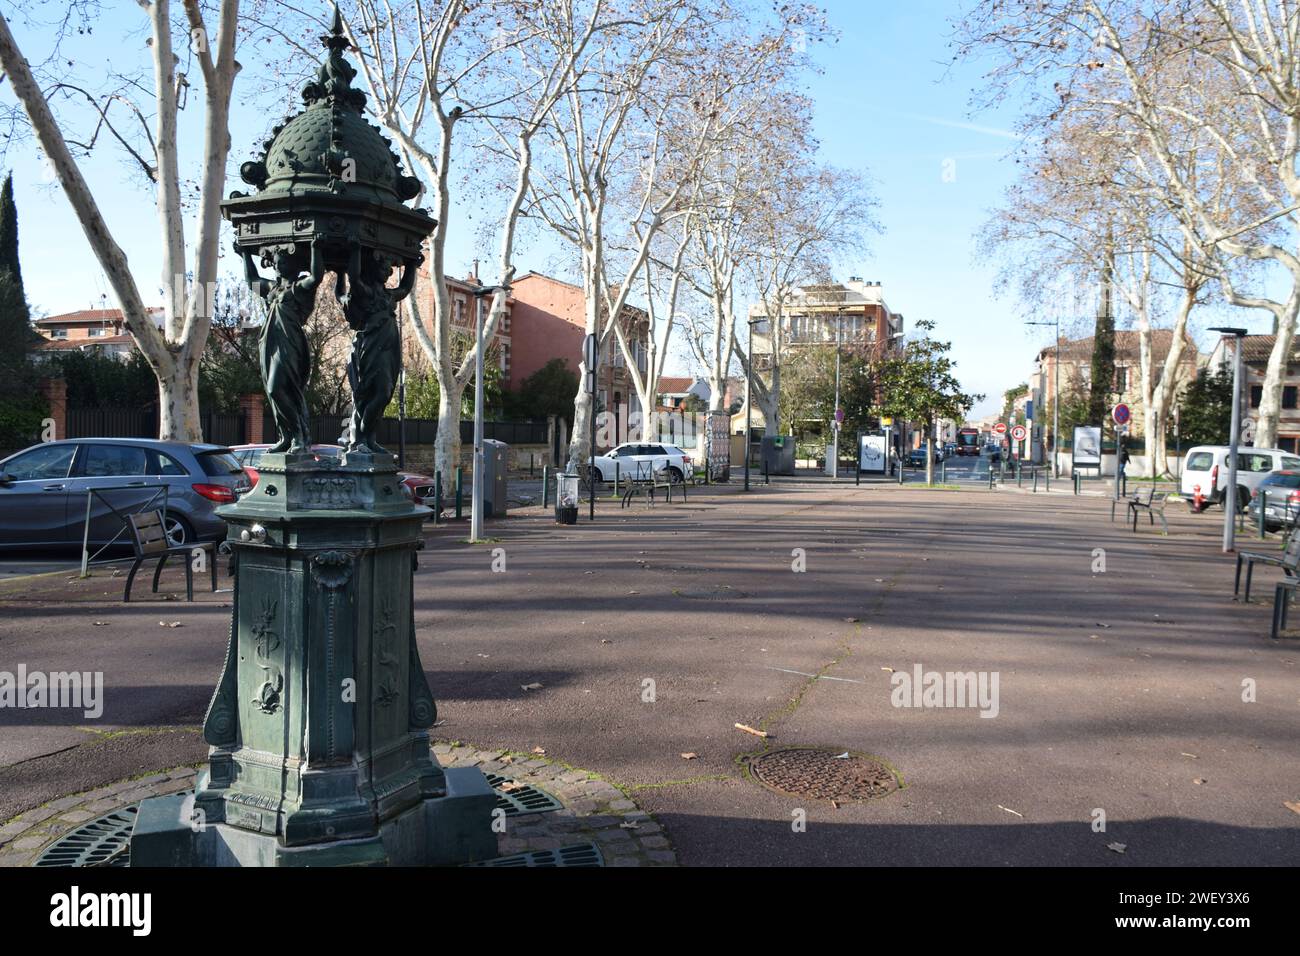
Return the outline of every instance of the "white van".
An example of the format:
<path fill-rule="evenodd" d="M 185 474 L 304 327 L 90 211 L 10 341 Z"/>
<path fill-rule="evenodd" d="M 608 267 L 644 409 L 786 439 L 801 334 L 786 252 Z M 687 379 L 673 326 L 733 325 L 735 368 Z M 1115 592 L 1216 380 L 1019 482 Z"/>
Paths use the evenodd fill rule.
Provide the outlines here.
<path fill-rule="evenodd" d="M 1180 480 L 1180 493 L 1191 501 L 1199 490 L 1207 506 L 1212 503 L 1223 504 L 1229 475 L 1228 458 L 1229 446 L 1197 446 L 1188 450 Z M 1300 468 L 1300 456 L 1277 449 L 1245 447 L 1239 446 L 1237 470 L 1238 500 L 1239 507 L 1248 504 L 1253 491 L 1269 472 L 1280 469 L 1291 470 Z"/>

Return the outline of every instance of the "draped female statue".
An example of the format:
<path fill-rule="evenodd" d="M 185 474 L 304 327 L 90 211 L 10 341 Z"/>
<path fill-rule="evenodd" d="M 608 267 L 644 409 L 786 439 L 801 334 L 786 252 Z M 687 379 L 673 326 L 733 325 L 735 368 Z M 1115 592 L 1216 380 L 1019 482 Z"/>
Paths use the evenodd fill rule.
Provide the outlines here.
<path fill-rule="evenodd" d="M 266 317 L 259 345 L 260 366 L 268 400 L 280 439 L 269 451 L 275 453 L 308 451 L 311 445 L 310 426 L 307 410 L 306 393 L 312 362 L 304 327 L 315 306 L 316 289 L 324 274 L 324 262 L 317 244 L 313 243 L 311 249 L 310 272 L 302 275 L 292 246 L 276 248 L 271 254 L 276 274 L 274 282 L 261 277 L 250 251 L 244 251 L 246 277 L 250 287 L 266 303 Z"/>

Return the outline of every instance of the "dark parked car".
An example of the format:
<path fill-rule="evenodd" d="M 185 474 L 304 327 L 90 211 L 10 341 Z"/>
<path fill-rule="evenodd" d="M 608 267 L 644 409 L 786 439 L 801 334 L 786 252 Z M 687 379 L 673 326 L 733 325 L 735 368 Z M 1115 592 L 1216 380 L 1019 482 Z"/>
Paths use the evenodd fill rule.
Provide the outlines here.
<path fill-rule="evenodd" d="M 1285 527 L 1292 528 L 1300 521 L 1300 471 L 1279 470 L 1269 473 L 1252 492 L 1247 510 L 1248 519 L 1258 527 L 1260 497 L 1263 496 L 1265 528 L 1270 531 Z"/>
<path fill-rule="evenodd" d="M 0 547 L 60 547 L 82 543 L 89 499 L 89 543 L 93 547 L 111 542 L 130 543 L 121 515 L 141 510 L 165 510 L 166 531 L 173 544 L 224 537 L 227 525 L 215 513 L 216 506 L 232 503 L 251 486 L 247 475 L 227 447 L 207 444 L 124 438 L 84 438 L 50 442 L 29 448 L 0 462 Z"/>

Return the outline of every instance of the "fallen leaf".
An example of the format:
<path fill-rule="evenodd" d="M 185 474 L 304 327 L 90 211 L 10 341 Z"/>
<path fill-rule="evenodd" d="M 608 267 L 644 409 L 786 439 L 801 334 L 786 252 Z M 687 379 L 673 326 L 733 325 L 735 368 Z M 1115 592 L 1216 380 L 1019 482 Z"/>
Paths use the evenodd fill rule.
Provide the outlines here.
<path fill-rule="evenodd" d="M 838 810 L 840 807 L 839 801 L 833 799 L 830 801 L 833 808 Z"/>
<path fill-rule="evenodd" d="M 546 750 L 540 746 L 536 746 L 530 751 L 534 754 L 539 755 L 546 755 Z"/>
<path fill-rule="evenodd" d="M 164 621 L 160 621 L 159 626 L 171 628 L 175 628 L 183 626 L 181 621 L 168 622 Z"/>
<path fill-rule="evenodd" d="M 1283 801 L 1283 806 L 1300 815 L 1300 801 Z"/>
<path fill-rule="evenodd" d="M 1201 785 L 1205 784 L 1207 782 L 1205 778 L 1201 778 L 1197 777 L 1192 781 L 1194 784 Z"/>
<path fill-rule="evenodd" d="M 734 727 L 745 732 L 765 739 L 770 736 L 767 732 L 756 729 L 740 723 L 735 723 Z"/>
<path fill-rule="evenodd" d="M 537 690 L 542 689 L 544 685 L 538 682 L 535 682 L 524 685 L 520 685 L 522 690 L 527 691 Z"/>
<path fill-rule="evenodd" d="M 1128 845 L 1116 842 L 1111 842 L 1107 847 L 1108 849 L 1120 854 L 1124 854 Z"/>
<path fill-rule="evenodd" d="M 1112 626 L 1111 625 L 1099 622 L 1096 622 L 1096 626 L 1104 628 L 1109 628 Z"/>
<path fill-rule="evenodd" d="M 630 830 L 639 828 L 640 824 L 634 821 L 625 821 L 619 824 L 620 828 Z"/>
<path fill-rule="evenodd" d="M 1185 752 L 1181 752 L 1181 755 L 1187 757 L 1194 759 L 1199 759 L 1198 755 L 1190 753 Z"/>
<path fill-rule="evenodd" d="M 611 640 L 607 639 L 601 639 L 600 643 L 603 644 L 610 644 L 614 643 Z"/>
<path fill-rule="evenodd" d="M 681 754 L 682 759 L 687 760 L 693 760 L 698 758 L 698 754 L 694 752 L 686 752 Z"/>
<path fill-rule="evenodd" d="M 848 623 L 857 623 L 861 620 L 856 617 L 848 617 L 843 620 Z"/>
<path fill-rule="evenodd" d="M 832 759 L 848 759 L 850 756 L 849 752 L 845 752 L 837 755 Z"/>
<path fill-rule="evenodd" d="M 110 623 L 106 621 L 94 621 L 91 626 L 106 626 Z"/>
<path fill-rule="evenodd" d="M 507 780 L 500 784 L 497 789 L 508 793 L 517 790 L 523 789 L 526 785 L 513 780 Z"/>
<path fill-rule="evenodd" d="M 886 666 L 882 666 L 880 670 L 892 673 L 896 671 L 894 668 Z"/>
<path fill-rule="evenodd" d="M 1023 814 L 1019 812 L 1001 805 L 998 805 L 998 808 L 1007 812 L 1015 815 L 1019 817 L 1023 818 Z"/>

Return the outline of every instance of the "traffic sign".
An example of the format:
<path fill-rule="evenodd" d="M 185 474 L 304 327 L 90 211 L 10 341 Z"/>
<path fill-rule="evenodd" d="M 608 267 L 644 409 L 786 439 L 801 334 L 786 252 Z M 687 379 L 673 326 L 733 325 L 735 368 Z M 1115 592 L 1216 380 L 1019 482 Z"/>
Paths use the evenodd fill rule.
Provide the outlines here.
<path fill-rule="evenodd" d="M 1118 403 L 1112 410 L 1112 416 L 1115 423 L 1119 425 L 1125 425 L 1131 420 L 1131 411 L 1128 405 L 1123 403 Z"/>
<path fill-rule="evenodd" d="M 1003 422 L 997 422 L 992 427 L 993 432 L 1000 435 L 1005 434 L 1007 430 L 1007 425 Z"/>
<path fill-rule="evenodd" d="M 1017 441 L 1023 441 L 1027 436 L 1028 432 L 1025 426 L 1017 424 L 1011 430 L 1011 437 Z"/>

